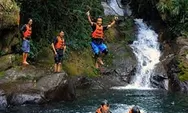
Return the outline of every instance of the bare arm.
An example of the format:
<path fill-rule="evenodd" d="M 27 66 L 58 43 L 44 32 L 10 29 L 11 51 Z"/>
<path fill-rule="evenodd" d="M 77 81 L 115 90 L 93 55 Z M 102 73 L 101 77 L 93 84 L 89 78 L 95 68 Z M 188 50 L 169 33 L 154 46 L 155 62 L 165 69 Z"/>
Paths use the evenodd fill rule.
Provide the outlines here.
<path fill-rule="evenodd" d="M 111 24 L 110 24 L 106 27 L 109 28 L 113 26 L 118 18 L 119 17 L 115 17 Z"/>
<path fill-rule="evenodd" d="M 66 46 L 64 46 L 64 53 L 66 50 Z"/>
<path fill-rule="evenodd" d="M 51 44 L 53 50 L 56 55 L 57 53 L 55 49 L 54 43 Z"/>
<path fill-rule="evenodd" d="M 88 18 L 88 20 L 92 26 L 94 23 L 95 22 L 92 22 L 89 10 L 86 14 L 87 14 Z"/>

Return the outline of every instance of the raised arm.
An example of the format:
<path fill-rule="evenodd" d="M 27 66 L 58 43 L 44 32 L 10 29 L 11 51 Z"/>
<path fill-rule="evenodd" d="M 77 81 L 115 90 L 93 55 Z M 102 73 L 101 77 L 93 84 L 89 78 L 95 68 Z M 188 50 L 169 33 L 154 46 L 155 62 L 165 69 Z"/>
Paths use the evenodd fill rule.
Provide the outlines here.
<path fill-rule="evenodd" d="M 90 14 L 90 11 L 89 11 L 86 13 L 88 17 L 88 20 L 92 26 L 94 23 L 95 22 L 92 22 Z"/>
<path fill-rule="evenodd" d="M 111 24 L 110 24 L 106 27 L 109 28 L 113 26 L 118 18 L 119 17 L 114 17 L 114 19 Z"/>

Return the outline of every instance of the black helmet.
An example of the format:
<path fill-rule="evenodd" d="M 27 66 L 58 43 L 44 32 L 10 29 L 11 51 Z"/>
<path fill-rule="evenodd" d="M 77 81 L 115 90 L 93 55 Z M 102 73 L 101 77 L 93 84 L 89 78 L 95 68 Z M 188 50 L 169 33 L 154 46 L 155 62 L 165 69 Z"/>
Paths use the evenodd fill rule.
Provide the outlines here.
<path fill-rule="evenodd" d="M 101 18 L 102 19 L 104 18 L 102 16 L 98 16 L 97 19 Z"/>
<path fill-rule="evenodd" d="M 101 106 L 105 105 L 109 106 L 109 104 L 107 100 L 105 100 L 101 102 Z"/>
<path fill-rule="evenodd" d="M 140 113 L 140 111 L 138 107 L 136 106 L 135 106 L 131 109 L 132 111 L 132 113 Z"/>

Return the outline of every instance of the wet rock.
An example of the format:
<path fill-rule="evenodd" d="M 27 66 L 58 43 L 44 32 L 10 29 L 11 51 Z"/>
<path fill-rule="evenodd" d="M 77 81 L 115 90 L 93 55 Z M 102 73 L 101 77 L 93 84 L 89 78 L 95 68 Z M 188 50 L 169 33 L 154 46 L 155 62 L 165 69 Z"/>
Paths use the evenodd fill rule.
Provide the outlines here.
<path fill-rule="evenodd" d="M 6 108 L 8 104 L 7 103 L 6 95 L 4 91 L 2 90 L 0 90 L 0 110 L 2 110 Z"/>
<path fill-rule="evenodd" d="M 57 101 L 66 100 L 66 101 L 70 100 L 74 100 L 76 98 L 76 94 L 74 84 L 68 77 L 66 73 L 62 72 L 64 73 L 60 73 L 49 75 L 48 75 L 42 78 L 37 82 L 37 86 L 36 86 L 38 90 L 42 91 L 44 94 L 44 98 L 50 101 Z"/>
<path fill-rule="evenodd" d="M 10 69 L 6 71 L 5 70 L 5 75 L 4 80 L 8 82 L 10 81 L 23 80 L 31 80 L 38 79 L 45 75 L 47 72 L 48 74 L 48 70 L 47 70 L 43 68 L 38 67 L 38 68 L 34 66 L 30 65 L 25 67 L 19 66 L 15 67 Z"/>
<path fill-rule="evenodd" d="M 93 81 L 91 81 L 93 80 L 85 76 L 81 76 L 79 77 L 75 77 L 71 79 L 76 82 L 74 82 L 75 84 L 76 89 L 86 89 L 91 87 Z"/>
<path fill-rule="evenodd" d="M 168 76 L 169 80 L 169 90 L 173 91 L 174 92 L 188 92 L 188 84 L 187 84 L 188 82 L 186 81 L 183 82 L 179 80 L 178 75 L 180 71 L 178 67 L 178 65 L 177 58 L 176 60 L 175 58 L 170 61 L 172 62 L 168 62 L 170 63 L 166 65 L 169 67 L 167 71 Z"/>
<path fill-rule="evenodd" d="M 15 60 L 15 55 L 11 54 L 9 55 L 8 55 L 0 57 L 0 63 L 1 61 L 0 66 L 0 71 L 3 71 L 8 69 L 12 67 L 13 63 Z"/>
<path fill-rule="evenodd" d="M 14 93 L 10 95 L 9 98 L 9 104 L 12 105 L 16 105 L 31 104 L 40 104 L 46 101 L 44 100 L 43 96 L 39 93 Z"/>
<path fill-rule="evenodd" d="M 152 84 L 153 87 L 160 88 L 168 90 L 168 78 L 167 73 L 162 63 L 161 62 L 157 64 L 155 70 L 154 69 L 154 74 L 150 80 Z"/>
<path fill-rule="evenodd" d="M 133 70 L 134 71 L 137 65 L 137 61 L 135 55 L 133 53 L 131 48 L 127 46 L 125 46 L 118 44 L 120 45 L 113 45 L 113 48 L 111 48 L 111 51 L 114 51 L 115 56 L 113 60 L 112 69 L 114 69 L 117 75 L 118 74 L 120 76 L 131 76 L 130 73 L 131 75 Z"/>
<path fill-rule="evenodd" d="M 105 2 L 103 2 L 101 3 L 104 9 L 105 16 L 106 15 L 116 15 L 116 12 Z"/>

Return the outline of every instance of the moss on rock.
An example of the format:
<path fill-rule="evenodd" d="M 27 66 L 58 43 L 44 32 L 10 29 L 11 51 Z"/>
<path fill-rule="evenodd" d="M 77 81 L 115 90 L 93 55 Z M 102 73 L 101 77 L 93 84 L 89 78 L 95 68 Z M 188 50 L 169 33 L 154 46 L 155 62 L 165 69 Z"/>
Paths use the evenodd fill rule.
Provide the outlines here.
<path fill-rule="evenodd" d="M 63 69 L 70 75 L 72 76 L 77 75 L 83 75 L 92 76 L 96 76 L 99 74 L 95 71 L 94 64 L 94 60 L 92 56 L 93 56 L 91 51 L 89 49 L 85 49 L 85 50 L 78 52 L 71 52 L 69 55 L 68 59 L 64 61 L 63 65 Z"/>
<path fill-rule="evenodd" d="M 8 28 L 12 28 L 10 27 L 15 26 L 19 24 L 19 15 L 20 9 L 14 0 L 1 0 L 0 3 L 0 7 L 1 5 L 0 10 L 0 24 L 1 22 L 0 27 L 0 29 Z"/>

